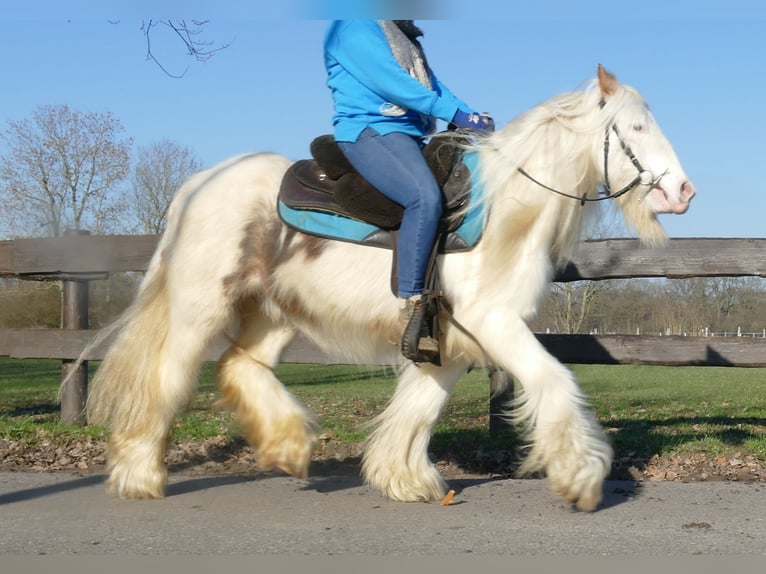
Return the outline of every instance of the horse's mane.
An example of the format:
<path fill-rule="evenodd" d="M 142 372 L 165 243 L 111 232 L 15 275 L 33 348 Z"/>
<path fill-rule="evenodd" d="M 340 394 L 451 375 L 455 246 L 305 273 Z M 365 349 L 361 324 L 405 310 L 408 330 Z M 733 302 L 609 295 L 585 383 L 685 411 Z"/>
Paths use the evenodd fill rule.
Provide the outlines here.
<path fill-rule="evenodd" d="M 584 90 L 555 96 L 520 115 L 499 131 L 477 139 L 468 146 L 480 154 L 481 175 L 485 190 L 486 212 L 490 214 L 486 233 L 502 233 L 498 246 L 516 242 L 533 227 L 555 229 L 555 236 L 550 237 L 551 253 L 554 262 L 560 263 L 569 258 L 581 235 L 585 216 L 596 211 L 592 202 L 582 207 L 579 201 L 554 194 L 520 174 L 519 167 L 532 173 L 547 185 L 578 197 L 594 197 L 598 192 L 597 172 L 592 162 L 592 145 L 603 146 L 603 135 L 610 122 L 626 105 L 635 104 L 638 92 L 622 84 L 604 104 L 597 80 L 593 80 Z M 502 220 L 502 230 L 494 227 L 491 212 L 511 210 Z M 556 218 L 555 223 L 545 218 Z"/>

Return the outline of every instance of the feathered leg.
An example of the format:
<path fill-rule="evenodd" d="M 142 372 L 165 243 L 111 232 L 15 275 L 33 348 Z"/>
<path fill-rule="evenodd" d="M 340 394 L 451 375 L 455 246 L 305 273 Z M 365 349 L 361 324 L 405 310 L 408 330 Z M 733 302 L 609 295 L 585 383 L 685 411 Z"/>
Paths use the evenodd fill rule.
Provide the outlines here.
<path fill-rule="evenodd" d="M 243 314 L 242 326 L 236 341 L 218 362 L 217 380 L 225 401 L 234 408 L 238 420 L 249 442 L 256 447 L 260 465 L 265 469 L 276 467 L 289 474 L 304 478 L 308 475 L 308 469 L 316 438 L 317 424 L 313 416 L 283 385 L 276 377 L 273 370 L 277 363 L 282 350 L 295 335 L 292 329 L 276 325 L 257 309 Z"/>
<path fill-rule="evenodd" d="M 458 380 L 466 370 L 466 364 L 453 362 L 440 367 L 427 364 L 419 366 L 411 364 L 405 367 L 399 379 L 395 393 L 386 409 L 372 422 L 374 429 L 365 451 L 363 462 L 363 475 L 370 485 L 380 490 L 389 498 L 400 501 L 428 501 L 441 499 L 447 492 L 446 484 L 435 466 L 428 458 L 428 447 L 434 427 Z"/>

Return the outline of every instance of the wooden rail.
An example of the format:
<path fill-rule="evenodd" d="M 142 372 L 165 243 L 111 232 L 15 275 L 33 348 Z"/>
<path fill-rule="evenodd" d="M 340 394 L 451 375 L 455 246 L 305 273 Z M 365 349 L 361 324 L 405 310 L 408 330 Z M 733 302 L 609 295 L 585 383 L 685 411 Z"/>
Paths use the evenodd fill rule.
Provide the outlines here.
<path fill-rule="evenodd" d="M 766 276 L 766 239 L 672 239 L 665 248 L 642 248 L 635 239 L 609 239 L 584 242 L 578 252 L 556 277 L 556 281 L 594 280 L 637 277 Z M 34 280 L 86 281 L 104 277 L 108 272 L 145 271 L 157 244 L 157 236 L 86 236 L 46 239 L 24 239 L 0 242 L 0 276 L 11 276 Z M 561 360 L 572 363 L 644 363 L 648 364 L 766 366 L 766 354 L 762 349 L 764 341 L 739 338 L 631 336 L 621 335 L 542 335 L 538 338 Z M 0 329 L 0 357 L 75 359 L 94 333 L 75 328 L 69 329 Z M 285 362 L 327 362 L 327 357 L 306 340 L 298 338 L 286 352 Z M 101 359 L 104 349 L 99 347 L 89 359 Z M 220 348 L 213 348 L 207 358 L 213 360 L 220 354 Z"/>
<path fill-rule="evenodd" d="M 585 279 L 606 279 L 639 277 L 754 276 L 766 277 L 766 239 L 688 238 L 670 239 L 667 246 L 660 248 L 642 248 L 635 239 L 610 239 L 585 241 L 578 253 L 556 277 L 556 281 L 571 281 Z M 22 239 L 11 241 L 0 241 L 0 276 L 14 276 L 31 279 L 56 279 L 104 274 L 105 272 L 144 271 L 157 245 L 158 237 L 153 235 L 130 236 L 74 236 L 58 238 Z"/>
<path fill-rule="evenodd" d="M 641 336 L 636 335 L 536 334 L 541 343 L 562 362 L 574 364 L 646 364 L 651 365 L 766 367 L 766 339 L 735 337 Z M 20 329 L 0 329 L 0 355 L 20 359 L 75 358 L 96 333 L 92 330 Z M 332 360 L 310 341 L 299 335 L 284 351 L 282 362 L 293 363 L 320 364 L 344 363 Z M 225 341 L 211 346 L 204 359 L 215 362 L 226 348 Z M 88 354 L 86 360 L 102 360 L 108 341 Z"/>

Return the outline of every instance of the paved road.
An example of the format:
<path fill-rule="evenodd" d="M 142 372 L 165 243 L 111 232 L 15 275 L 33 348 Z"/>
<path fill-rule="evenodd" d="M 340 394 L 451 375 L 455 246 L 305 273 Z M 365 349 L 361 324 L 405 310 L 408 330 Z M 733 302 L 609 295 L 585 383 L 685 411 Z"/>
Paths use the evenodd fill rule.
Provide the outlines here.
<path fill-rule="evenodd" d="M 604 506 L 593 514 L 578 513 L 549 493 L 544 480 L 462 479 L 450 482 L 457 492 L 453 505 L 389 502 L 351 476 L 321 477 L 306 481 L 281 476 L 237 477 L 204 477 L 172 476 L 167 499 L 156 501 L 124 501 L 105 495 L 102 475 L 0 473 L 0 554 L 5 556 L 62 555 L 306 555 L 321 556 L 350 554 L 400 556 L 489 555 L 644 555 L 667 556 L 717 555 L 766 555 L 766 484 L 719 483 L 655 483 L 607 482 Z"/>

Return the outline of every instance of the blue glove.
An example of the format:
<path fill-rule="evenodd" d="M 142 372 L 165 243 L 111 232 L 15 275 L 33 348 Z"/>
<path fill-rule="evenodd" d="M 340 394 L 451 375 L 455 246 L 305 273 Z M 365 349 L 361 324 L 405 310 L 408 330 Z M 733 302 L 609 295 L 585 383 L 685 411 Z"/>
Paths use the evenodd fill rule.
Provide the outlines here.
<path fill-rule="evenodd" d="M 458 108 L 452 120 L 452 123 L 459 128 L 466 128 L 478 131 L 493 132 L 495 128 L 494 119 L 487 114 L 467 113 L 459 109 Z"/>

